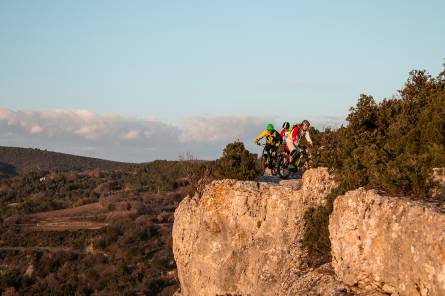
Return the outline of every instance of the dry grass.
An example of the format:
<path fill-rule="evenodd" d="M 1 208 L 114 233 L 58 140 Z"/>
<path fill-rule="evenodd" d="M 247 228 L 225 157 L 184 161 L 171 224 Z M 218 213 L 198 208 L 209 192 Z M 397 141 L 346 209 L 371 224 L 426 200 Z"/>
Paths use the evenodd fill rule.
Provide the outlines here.
<path fill-rule="evenodd" d="M 55 231 L 76 230 L 97 230 L 105 227 L 109 225 L 108 223 L 97 222 L 89 221 L 72 221 L 68 220 L 66 221 L 59 221 L 55 222 L 49 221 L 43 221 L 31 227 L 33 230 L 44 231 Z"/>
<path fill-rule="evenodd" d="M 44 219 L 48 219 L 62 217 L 84 216 L 89 215 L 105 212 L 107 210 L 98 202 L 94 203 L 79 206 L 77 207 L 58 210 L 49 211 L 37 213 L 30 215 L 30 218 L 39 219 L 43 220 Z"/>
<path fill-rule="evenodd" d="M 31 223 L 22 224 L 32 230 L 39 231 L 54 231 L 77 230 L 97 230 L 108 226 L 113 219 L 135 214 L 134 211 L 126 211 L 120 210 L 109 212 L 101 203 L 97 202 L 72 208 L 42 212 L 29 215 Z"/>

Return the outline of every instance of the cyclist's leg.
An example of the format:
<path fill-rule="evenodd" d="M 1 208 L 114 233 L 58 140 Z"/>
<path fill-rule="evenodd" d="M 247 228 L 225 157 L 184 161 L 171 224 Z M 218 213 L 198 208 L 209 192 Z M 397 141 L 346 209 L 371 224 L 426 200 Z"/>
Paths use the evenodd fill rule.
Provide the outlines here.
<path fill-rule="evenodd" d="M 270 162 L 271 158 L 271 151 L 270 151 L 272 146 L 268 144 L 266 144 L 264 149 L 265 149 L 266 154 L 266 158 L 265 162 L 266 166 L 268 166 Z"/>
<path fill-rule="evenodd" d="M 270 147 L 270 155 L 271 159 L 270 157 L 271 164 L 274 164 L 276 160 L 278 152 L 278 147 L 274 145 Z"/>
<path fill-rule="evenodd" d="M 303 156 L 302 151 L 302 149 L 301 148 L 297 146 L 295 150 L 294 151 L 294 161 L 295 159 L 294 163 L 297 168 L 300 164 Z"/>
<path fill-rule="evenodd" d="M 295 146 L 292 140 L 291 138 L 290 140 L 289 136 L 287 139 L 286 137 L 286 145 L 290 155 L 292 155 L 293 149 L 294 151 L 296 147 Z"/>

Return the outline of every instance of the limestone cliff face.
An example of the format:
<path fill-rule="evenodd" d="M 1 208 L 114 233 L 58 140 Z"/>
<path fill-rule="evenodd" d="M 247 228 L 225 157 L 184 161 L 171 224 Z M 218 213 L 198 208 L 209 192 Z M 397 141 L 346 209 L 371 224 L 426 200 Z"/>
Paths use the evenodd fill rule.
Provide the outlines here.
<path fill-rule="evenodd" d="M 348 287 L 354 291 L 360 292 L 372 290 L 378 290 L 397 295 L 445 295 L 445 214 L 435 207 L 404 199 L 378 195 L 378 192 L 359 189 L 336 198 L 329 226 L 334 268 L 337 275 Z"/>
<path fill-rule="evenodd" d="M 317 270 L 306 270 L 306 256 L 302 244 L 304 222 L 303 218 L 305 211 L 312 207 L 323 205 L 327 195 L 336 185 L 326 169 L 318 168 L 306 172 L 301 182 L 289 182 L 278 184 L 250 182 L 230 180 L 216 181 L 207 187 L 202 197 L 185 198 L 175 212 L 175 221 L 173 229 L 173 250 L 177 264 L 182 296 L 195 295 L 279 295 L 342 295 L 343 286 L 335 280 L 332 269 L 328 264 Z"/>
<path fill-rule="evenodd" d="M 329 228 L 333 261 L 315 269 L 307 268 L 307 254 L 302 244 L 304 232 L 304 215 L 309 209 L 325 205 L 326 197 L 336 185 L 326 169 L 320 168 L 307 171 L 301 180 L 279 182 L 279 179 L 261 179 L 269 182 L 247 182 L 231 180 L 216 181 L 207 186 L 202 197 L 185 198 L 176 210 L 173 231 L 173 248 L 181 287 L 180 296 L 230 295 L 254 296 L 263 295 L 346 295 L 346 291 L 363 295 L 415 295 L 426 296 L 445 295 L 445 209 L 405 199 L 380 195 L 375 191 L 355 190 L 335 199 L 333 212 L 330 217 Z"/>

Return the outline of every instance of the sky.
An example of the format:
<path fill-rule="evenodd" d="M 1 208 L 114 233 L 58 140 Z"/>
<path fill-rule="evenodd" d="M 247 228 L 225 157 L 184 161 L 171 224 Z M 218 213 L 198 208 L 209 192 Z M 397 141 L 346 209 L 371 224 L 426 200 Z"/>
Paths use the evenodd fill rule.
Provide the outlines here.
<path fill-rule="evenodd" d="M 177 159 L 178 155 L 190 152 L 200 158 L 211 159 L 219 156 L 226 143 L 238 139 L 243 140 L 252 151 L 259 152 L 252 145 L 253 139 L 269 120 L 279 127 L 284 120 L 294 122 L 308 119 L 318 128 L 339 126 L 361 93 L 372 95 L 378 100 L 395 96 L 413 69 L 425 69 L 434 76 L 441 72 L 445 56 L 445 1 L 334 1 L 206 1 L 92 1 L 0 0 L 0 145 L 9 146 L 33 147 L 116 160 L 137 162 L 158 159 Z"/>

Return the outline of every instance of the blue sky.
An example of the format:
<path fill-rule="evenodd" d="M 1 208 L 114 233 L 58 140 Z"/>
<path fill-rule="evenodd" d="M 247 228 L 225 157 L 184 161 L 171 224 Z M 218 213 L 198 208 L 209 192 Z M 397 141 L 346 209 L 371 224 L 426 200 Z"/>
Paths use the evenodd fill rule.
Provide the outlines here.
<path fill-rule="evenodd" d="M 292 1 L 17 1 L 0 0 L 0 107 L 11 111 L 86 110 L 95 114 L 116 114 L 130 118 L 150 118 L 185 129 L 185 123 L 196 117 L 235 116 L 269 118 L 277 123 L 284 120 L 321 119 L 327 116 L 344 118 L 360 93 L 368 93 L 379 99 L 392 96 L 402 87 L 411 69 L 427 69 L 433 76 L 441 71 L 445 55 L 445 1 L 335 1 Z"/>

